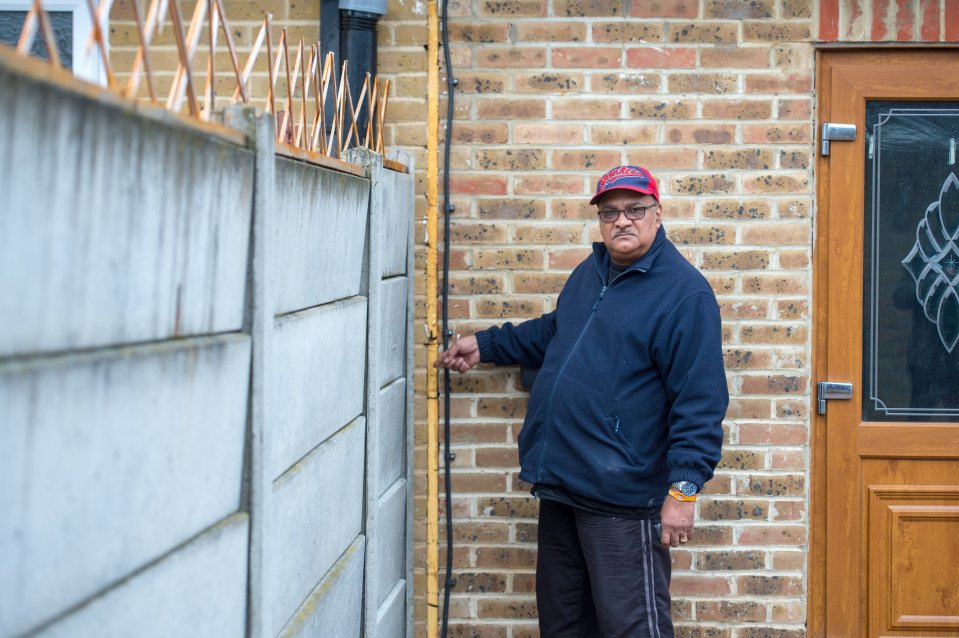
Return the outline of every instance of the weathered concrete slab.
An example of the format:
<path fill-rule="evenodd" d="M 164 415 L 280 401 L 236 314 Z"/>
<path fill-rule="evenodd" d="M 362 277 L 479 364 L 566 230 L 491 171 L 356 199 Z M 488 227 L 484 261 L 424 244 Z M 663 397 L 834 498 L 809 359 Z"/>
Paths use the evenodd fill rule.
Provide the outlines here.
<path fill-rule="evenodd" d="M 371 631 L 369 635 L 381 638 L 401 637 L 406 635 L 407 622 L 406 595 L 406 584 L 404 580 L 397 584 L 380 607 L 376 617 L 375 633 Z"/>
<path fill-rule="evenodd" d="M 406 381 L 402 378 L 394 381 L 380 391 L 378 401 L 379 407 L 375 434 L 377 438 L 376 453 L 377 470 L 375 474 L 377 482 L 375 497 L 379 497 L 397 480 L 404 477 L 406 470 L 406 446 L 407 442 L 406 419 Z"/>
<path fill-rule="evenodd" d="M 240 501 L 251 340 L 245 336 L 210 337 L 0 365 L 0 545 L 0 635 L 18 634 L 94 594 L 237 510 Z"/>
<path fill-rule="evenodd" d="M 318 583 L 361 532 L 363 517 L 365 419 L 359 418 L 336 433 L 273 483 L 273 518 L 270 525 L 271 535 L 268 541 L 267 603 L 272 605 L 270 635 L 276 635 L 290 620 Z"/>
<path fill-rule="evenodd" d="M 362 283 L 367 212 L 369 200 L 369 180 L 285 158 L 277 158 L 276 170 L 275 234 L 270 249 L 272 262 L 270 284 L 272 288 L 276 314 L 283 314 L 359 294 Z"/>
<path fill-rule="evenodd" d="M 405 579 L 406 539 L 405 535 L 406 523 L 406 480 L 399 480 L 378 500 L 375 532 L 370 533 L 371 543 L 375 543 L 375 566 L 372 575 L 375 580 L 375 604 L 380 607 L 396 584 Z"/>
<path fill-rule="evenodd" d="M 359 536 L 341 556 L 316 587 L 288 624 L 280 633 L 281 638 L 357 638 L 361 637 L 362 617 L 363 561 L 365 550 L 365 537 Z"/>
<path fill-rule="evenodd" d="M 274 479 L 332 434 L 363 412 L 365 386 L 366 298 L 355 297 L 277 319 L 273 345 L 269 419 L 270 452 L 269 477 Z"/>
<path fill-rule="evenodd" d="M 382 281 L 380 294 L 382 307 L 379 342 L 379 383 L 380 387 L 405 374 L 407 329 L 407 286 L 410 280 L 406 277 L 396 277 Z"/>
<path fill-rule="evenodd" d="M 185 127 L 136 117 L 131 110 L 94 102 L 89 97 L 58 90 L 0 66 L 0 155 L 0 301 L 4 327 L 0 334 L 0 357 L 28 353 L 44 353 L 235 330 L 242 325 L 252 202 L 253 160 L 251 152 Z"/>
<path fill-rule="evenodd" d="M 380 177 L 374 187 L 383 189 L 382 197 L 383 209 L 372 213 L 382 216 L 381 228 L 381 277 L 389 277 L 406 273 L 409 236 L 412 220 L 415 214 L 414 205 L 415 201 L 412 175 L 386 169 L 379 173 Z"/>
<path fill-rule="evenodd" d="M 235 514 L 170 555 L 37 634 L 37 638 L 75 638 L 87 636 L 101 638 L 127 638 L 132 635 L 142 638 L 169 638 L 173 636 L 200 636 L 212 638 L 241 638 L 245 637 L 248 518 L 246 514 Z"/>

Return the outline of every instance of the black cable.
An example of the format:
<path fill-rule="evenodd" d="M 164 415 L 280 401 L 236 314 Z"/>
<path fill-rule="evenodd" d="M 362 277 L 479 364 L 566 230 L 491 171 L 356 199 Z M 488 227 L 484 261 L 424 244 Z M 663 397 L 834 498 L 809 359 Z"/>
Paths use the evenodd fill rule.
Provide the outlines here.
<path fill-rule="evenodd" d="M 450 247 L 450 214 L 454 209 L 450 202 L 450 161 L 455 79 L 453 77 L 449 48 L 448 25 L 448 0 L 443 0 L 441 21 L 443 50 L 446 75 L 447 101 L 446 128 L 444 138 L 444 172 L 443 176 L 444 244 L 442 302 L 444 351 L 449 347 L 449 338 L 453 335 L 449 329 L 448 312 Z M 449 467 L 456 456 L 450 452 L 451 394 L 450 372 L 448 368 L 444 368 L 444 421 L 445 481 L 446 549 L 446 572 L 441 637 L 446 638 L 448 629 L 450 593 L 456 581 L 452 577 L 453 555 L 453 547 L 451 471 Z"/>

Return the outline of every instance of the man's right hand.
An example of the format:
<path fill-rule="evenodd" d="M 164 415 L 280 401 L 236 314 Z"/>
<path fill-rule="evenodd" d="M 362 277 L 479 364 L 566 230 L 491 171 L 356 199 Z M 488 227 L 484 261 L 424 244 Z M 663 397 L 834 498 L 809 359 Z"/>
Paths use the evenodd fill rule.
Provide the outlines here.
<path fill-rule="evenodd" d="M 469 370 L 480 362 L 480 356 L 477 339 L 473 334 L 456 340 L 447 350 L 440 354 L 438 358 L 433 363 L 434 368 L 445 367 L 463 373 Z"/>

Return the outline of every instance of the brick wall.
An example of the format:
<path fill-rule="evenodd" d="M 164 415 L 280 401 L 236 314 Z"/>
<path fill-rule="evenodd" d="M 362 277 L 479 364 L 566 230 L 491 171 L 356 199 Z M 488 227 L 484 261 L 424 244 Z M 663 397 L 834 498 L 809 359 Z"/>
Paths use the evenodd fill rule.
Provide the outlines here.
<path fill-rule="evenodd" d="M 553 308 L 564 279 L 599 237 L 594 212 L 586 203 L 598 176 L 613 165 L 638 162 L 660 178 L 667 234 L 712 283 L 722 308 L 730 403 L 723 460 L 698 505 L 698 525 L 693 542 L 673 554 L 674 617 L 678 636 L 723 638 L 794 637 L 805 635 L 811 332 L 811 266 L 814 199 L 814 54 L 816 41 L 956 41 L 959 7 L 955 0 L 931 2 L 828 0 L 525 0 L 455 0 L 450 2 L 450 52 L 458 81 L 453 129 L 450 312 L 455 332 L 465 333 L 510 318 L 534 317 Z M 534 566 L 537 504 L 519 480 L 515 444 L 527 404 L 517 369 L 483 367 L 453 379 L 452 416 L 455 587 L 450 605 L 451 635 L 508 638 L 535 636 Z M 393 0 L 380 32 L 381 69 L 396 76 L 391 106 L 392 143 L 412 147 L 425 171 L 426 4 L 409 0 Z M 425 566 L 425 349 L 422 329 L 417 327 L 418 407 L 417 565 Z M 425 573 L 417 578 L 417 635 L 425 635 Z M 425 174 L 421 173 L 418 215 L 425 215 Z M 421 280 L 418 321 L 424 320 Z"/>

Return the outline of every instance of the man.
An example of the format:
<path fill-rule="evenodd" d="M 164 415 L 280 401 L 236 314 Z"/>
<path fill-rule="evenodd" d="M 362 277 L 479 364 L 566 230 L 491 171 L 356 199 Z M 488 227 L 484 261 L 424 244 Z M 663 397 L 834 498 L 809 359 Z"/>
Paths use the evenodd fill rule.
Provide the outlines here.
<path fill-rule="evenodd" d="M 507 323 L 455 341 L 433 364 L 464 372 L 483 361 L 500 365 L 517 364 L 540 369 L 531 390 L 526 418 L 519 438 L 520 478 L 533 485 L 532 493 L 540 499 L 536 588 L 541 638 L 673 636 L 669 598 L 670 562 L 668 548 L 686 543 L 692 532 L 696 496 L 712 475 L 720 454 L 728 398 L 721 349 L 721 321 L 714 294 L 703 276 L 681 256 L 664 234 L 657 182 L 645 168 L 621 165 L 602 176 L 590 203 L 597 205 L 602 242 L 570 275 L 553 312 L 517 325 Z"/>

